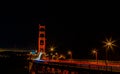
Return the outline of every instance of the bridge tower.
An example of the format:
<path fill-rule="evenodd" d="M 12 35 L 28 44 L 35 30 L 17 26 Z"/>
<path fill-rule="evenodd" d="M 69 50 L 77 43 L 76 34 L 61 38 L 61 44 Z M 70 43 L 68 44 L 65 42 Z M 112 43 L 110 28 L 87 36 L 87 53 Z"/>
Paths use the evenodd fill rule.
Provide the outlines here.
<path fill-rule="evenodd" d="M 45 53 L 46 40 L 45 35 L 45 25 L 43 25 L 39 24 L 39 29 L 38 42 L 38 54 L 40 52 L 44 52 Z"/>

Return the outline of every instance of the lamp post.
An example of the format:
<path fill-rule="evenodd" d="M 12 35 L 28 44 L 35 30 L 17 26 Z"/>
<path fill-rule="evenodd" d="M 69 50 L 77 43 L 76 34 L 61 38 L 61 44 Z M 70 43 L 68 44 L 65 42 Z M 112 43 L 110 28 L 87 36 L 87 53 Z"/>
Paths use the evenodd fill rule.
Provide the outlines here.
<path fill-rule="evenodd" d="M 56 56 L 56 60 L 58 60 L 58 53 L 56 51 L 55 56 Z"/>
<path fill-rule="evenodd" d="M 51 47 L 50 50 L 51 54 L 50 52 L 51 59 L 53 59 L 53 55 L 54 47 Z"/>
<path fill-rule="evenodd" d="M 72 51 L 68 51 L 69 56 L 70 54 L 70 58 L 72 61 Z"/>
<path fill-rule="evenodd" d="M 107 49 L 105 51 L 106 55 L 104 56 L 106 56 L 105 61 L 106 67 L 108 63 L 108 61 L 107 63 L 108 59 L 108 51 L 109 49 L 113 49 L 113 46 L 117 46 L 113 43 L 116 41 L 111 39 L 113 38 L 106 39 L 108 38 L 105 39 L 107 40 L 102 42 L 106 45 L 103 46 Z"/>
<path fill-rule="evenodd" d="M 92 50 L 92 53 L 95 54 L 96 60 L 97 65 L 98 63 L 98 54 L 97 50 L 93 49 L 95 50 Z"/>

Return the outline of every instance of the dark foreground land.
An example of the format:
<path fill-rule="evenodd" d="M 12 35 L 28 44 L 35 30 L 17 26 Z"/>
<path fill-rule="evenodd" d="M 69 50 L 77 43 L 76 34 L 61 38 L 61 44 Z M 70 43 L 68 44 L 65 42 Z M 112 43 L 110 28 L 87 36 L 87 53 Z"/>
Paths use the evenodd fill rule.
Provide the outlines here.
<path fill-rule="evenodd" d="M 0 52 L 0 74 L 29 74 L 28 68 L 28 64 L 27 57 L 25 54 L 27 53 L 19 52 Z"/>

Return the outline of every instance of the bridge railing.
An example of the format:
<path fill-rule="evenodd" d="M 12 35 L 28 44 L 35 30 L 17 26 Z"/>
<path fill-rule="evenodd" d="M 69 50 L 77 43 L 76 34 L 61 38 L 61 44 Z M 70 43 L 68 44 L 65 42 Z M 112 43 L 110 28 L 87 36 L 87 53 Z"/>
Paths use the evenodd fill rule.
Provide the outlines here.
<path fill-rule="evenodd" d="M 89 69 L 98 70 L 102 70 L 106 71 L 104 70 L 111 71 L 120 72 L 120 64 L 119 66 L 120 61 L 108 61 L 108 65 L 106 67 L 105 62 L 104 60 L 99 60 L 99 61 L 98 65 L 95 60 L 89 60 L 87 59 L 83 60 L 77 59 L 71 60 L 67 59 L 69 60 L 52 60 L 48 61 L 53 63 L 56 62 L 57 64 L 57 62 L 62 64 L 63 62 L 65 65 L 69 65 L 71 67 L 76 67 Z"/>

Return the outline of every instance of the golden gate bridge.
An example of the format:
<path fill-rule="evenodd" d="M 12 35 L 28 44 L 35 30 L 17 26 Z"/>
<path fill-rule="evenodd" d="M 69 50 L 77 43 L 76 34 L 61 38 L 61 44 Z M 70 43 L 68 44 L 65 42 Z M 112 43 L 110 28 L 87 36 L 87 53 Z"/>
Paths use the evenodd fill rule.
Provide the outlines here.
<path fill-rule="evenodd" d="M 106 64 L 104 60 L 98 60 L 100 61 L 96 60 L 98 61 L 94 60 L 76 60 L 72 58 L 73 59 L 67 60 L 66 59 L 62 60 L 56 59 L 56 60 L 48 58 L 48 59 L 44 57 L 41 56 L 44 55 L 45 55 L 45 51 L 46 47 L 45 49 L 46 44 L 45 31 L 45 26 L 43 25 L 39 25 L 39 29 L 38 42 L 38 47 L 37 54 L 38 52 L 38 57 L 30 59 L 32 60 L 32 64 L 30 69 L 30 73 L 33 74 L 51 73 L 62 74 L 69 74 L 71 73 L 76 74 L 83 73 L 81 72 L 86 71 L 88 73 L 92 73 L 90 74 L 97 73 L 97 74 L 104 73 L 120 73 L 120 61 L 109 61 L 107 65 Z M 33 67 L 36 69 L 31 68 Z M 64 67 L 64 71 L 63 69 Z"/>
<path fill-rule="evenodd" d="M 46 58 L 46 53 L 45 49 L 46 45 L 45 25 L 40 25 L 39 23 L 38 44 L 38 49 L 36 50 L 28 50 L 18 49 L 20 50 L 16 49 L 0 49 L 0 52 L 6 51 L 19 52 L 28 52 L 30 53 L 25 56 L 29 56 L 28 60 L 30 61 L 29 64 L 29 70 L 30 74 L 39 74 L 50 73 L 55 74 L 53 73 L 60 74 L 71 74 L 69 73 L 76 74 L 82 73 L 84 74 L 91 73 L 91 74 L 95 73 L 99 74 L 104 73 L 120 73 L 120 61 L 108 61 L 108 64 L 106 65 L 104 60 L 100 60 L 96 61 L 97 60 L 92 60 L 86 59 L 88 60 L 83 60 L 77 59 L 79 60 L 73 59 L 73 58 L 69 60 L 65 59 L 61 60 L 57 59 L 56 60 L 48 58 Z"/>

